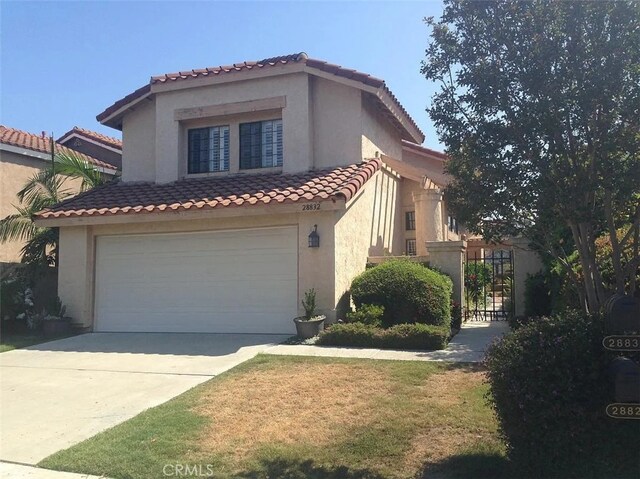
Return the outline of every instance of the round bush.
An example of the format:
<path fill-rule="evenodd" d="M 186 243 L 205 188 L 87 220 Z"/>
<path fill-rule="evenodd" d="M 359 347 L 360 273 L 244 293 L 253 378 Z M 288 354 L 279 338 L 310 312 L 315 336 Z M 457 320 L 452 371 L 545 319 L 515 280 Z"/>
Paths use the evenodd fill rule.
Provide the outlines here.
<path fill-rule="evenodd" d="M 452 283 L 449 277 L 418 264 L 403 260 L 390 260 L 367 270 L 353 280 L 351 287 L 351 292 L 354 302 L 358 308 L 363 304 L 374 304 L 384 307 L 383 326 L 388 327 L 396 324 L 409 323 L 420 323 L 450 327 L 451 313 L 450 309 L 452 289 Z"/>
<path fill-rule="evenodd" d="M 508 334 L 489 348 L 485 358 L 490 386 L 490 400 L 499 420 L 500 429 L 514 465 L 534 477 L 640 477 L 640 465 L 636 455 L 640 447 L 640 427 L 632 421 L 623 421 L 607 418 L 604 407 L 612 401 L 613 386 L 606 372 L 614 355 L 605 351 L 602 345 L 604 335 L 603 320 L 598 316 L 588 317 L 576 312 L 567 312 L 561 316 L 537 319 Z"/>

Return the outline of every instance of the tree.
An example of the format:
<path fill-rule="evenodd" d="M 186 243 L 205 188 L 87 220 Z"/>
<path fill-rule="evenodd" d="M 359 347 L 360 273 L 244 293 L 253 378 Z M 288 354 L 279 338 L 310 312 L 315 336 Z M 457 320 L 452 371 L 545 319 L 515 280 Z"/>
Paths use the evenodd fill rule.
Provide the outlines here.
<path fill-rule="evenodd" d="M 596 260 L 596 239 L 603 233 L 609 234 L 616 293 L 636 292 L 635 272 L 640 266 L 639 248 L 640 214 L 640 3 L 629 1 L 600 2 L 530 1 L 509 0 L 497 2 L 446 0 L 441 20 L 425 19 L 433 31 L 421 72 L 441 85 L 428 111 L 450 158 L 446 169 L 454 178 L 446 193 L 456 216 L 488 240 L 519 234 L 529 237 L 560 262 L 578 289 L 584 311 L 600 310 L 611 291 L 606 291 Z M 575 246 L 579 255 L 581 275 L 577 276 L 566 259 Z M 621 252 L 634 251 L 626 262 Z M 571 241 L 562 241 L 566 230 Z M 615 234 L 622 227 L 623 235 Z"/>
<path fill-rule="evenodd" d="M 16 207 L 17 212 L 0 220 L 0 243 L 11 241 L 27 241 L 22 250 L 22 263 L 56 265 L 58 238 L 58 229 L 35 226 L 32 218 L 36 213 L 57 203 L 73 195 L 77 192 L 68 187 L 68 181 L 75 179 L 80 180 L 80 193 L 106 182 L 106 177 L 94 166 L 88 163 L 81 155 L 74 152 L 58 152 L 50 167 L 39 171 L 32 176 L 17 195 L 20 205 Z"/>

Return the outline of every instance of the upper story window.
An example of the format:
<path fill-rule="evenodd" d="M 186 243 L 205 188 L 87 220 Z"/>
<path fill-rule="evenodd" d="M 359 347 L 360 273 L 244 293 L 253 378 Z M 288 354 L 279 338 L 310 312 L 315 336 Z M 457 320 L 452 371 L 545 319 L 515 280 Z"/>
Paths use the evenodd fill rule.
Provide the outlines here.
<path fill-rule="evenodd" d="M 229 171 L 229 125 L 204 128 L 192 129 L 188 130 L 188 174 L 224 171 Z"/>
<path fill-rule="evenodd" d="M 240 124 L 240 169 L 266 168 L 282 166 L 283 162 L 283 131 L 282 120 L 278 119 Z"/>
<path fill-rule="evenodd" d="M 405 214 L 405 228 L 407 231 L 411 231 L 416 229 L 415 222 L 415 211 L 407 211 Z"/>
<path fill-rule="evenodd" d="M 448 230 L 457 234 L 459 233 L 459 229 L 457 219 L 449 215 L 448 218 Z"/>

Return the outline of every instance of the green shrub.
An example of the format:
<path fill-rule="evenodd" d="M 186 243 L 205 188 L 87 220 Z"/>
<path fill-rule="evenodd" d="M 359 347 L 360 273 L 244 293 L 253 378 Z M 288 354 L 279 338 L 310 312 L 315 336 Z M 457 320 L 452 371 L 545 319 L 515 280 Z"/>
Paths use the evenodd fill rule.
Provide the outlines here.
<path fill-rule="evenodd" d="M 449 327 L 451 319 L 450 307 L 452 288 L 452 283 L 449 277 L 418 264 L 403 260 L 390 260 L 367 270 L 355 278 L 351 286 L 351 292 L 355 305 L 359 307 L 364 304 L 374 304 L 384 307 L 383 326 L 388 327 L 396 324 L 407 323 L 422 323 Z"/>
<path fill-rule="evenodd" d="M 346 316 L 347 322 L 352 323 L 358 322 L 364 324 L 378 327 L 382 326 L 382 319 L 384 312 L 384 307 L 376 305 L 363 304 L 354 312 L 349 312 Z"/>
<path fill-rule="evenodd" d="M 386 329 L 360 323 L 344 323 L 333 325 L 321 333 L 316 343 L 320 345 L 343 346 L 389 349 L 430 350 L 444 349 L 446 347 L 450 331 L 447 327 L 422 324 L 417 323 L 396 325 Z"/>
<path fill-rule="evenodd" d="M 331 325 L 321 332 L 315 344 L 322 345 L 361 347 L 374 347 L 375 336 L 379 328 L 358 322 L 352 323 L 340 323 Z"/>
<path fill-rule="evenodd" d="M 545 273 L 540 272 L 528 276 L 525 282 L 525 315 L 534 317 L 543 316 L 547 316 L 552 313 L 551 309 L 552 305 L 551 298 L 551 293 Z"/>
<path fill-rule="evenodd" d="M 599 316 L 586 317 L 576 312 L 568 312 L 561 316 L 536 319 L 507 334 L 489 348 L 486 357 L 490 387 L 490 401 L 497 414 L 501 432 L 507 444 L 509 456 L 518 467 L 536 477 L 638 477 L 640 466 L 636 455 L 640 447 L 640 428 L 631 421 L 616 421 L 605 416 L 605 407 L 611 400 L 612 386 L 607 376 L 607 371 L 612 354 L 605 351 L 601 343 L 604 336 L 603 321 Z"/>
<path fill-rule="evenodd" d="M 381 331 L 378 347 L 382 349 L 400 349 L 423 350 L 438 350 L 446 348 L 450 332 L 449 327 L 429 325 L 425 324 L 415 323 L 413 324 L 400 324 Z"/>

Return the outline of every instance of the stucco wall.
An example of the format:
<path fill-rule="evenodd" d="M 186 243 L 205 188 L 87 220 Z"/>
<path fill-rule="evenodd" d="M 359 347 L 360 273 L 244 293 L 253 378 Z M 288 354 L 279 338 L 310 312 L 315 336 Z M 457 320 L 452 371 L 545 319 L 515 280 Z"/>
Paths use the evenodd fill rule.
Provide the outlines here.
<path fill-rule="evenodd" d="M 319 169 L 340 165 L 352 164 L 363 160 L 360 139 L 362 133 L 361 128 L 361 92 L 356 89 L 321 78 L 311 78 L 313 110 L 312 108 L 314 156 L 315 167 Z"/>
<path fill-rule="evenodd" d="M 0 218 L 4 218 L 8 215 L 16 213 L 14 205 L 19 205 L 16 195 L 30 177 L 39 170 L 47 165 L 45 161 L 5 151 L 0 151 Z M 0 244 L 0 262 L 20 262 L 20 251 L 24 244 L 23 242 L 9 242 Z"/>
<path fill-rule="evenodd" d="M 156 113 L 154 101 L 146 101 L 124 116 L 122 133 L 123 139 L 122 168 L 122 181 L 155 181 L 156 177 L 155 149 L 156 139 Z"/>
<path fill-rule="evenodd" d="M 316 288 L 319 312 L 326 314 L 331 321 L 335 317 L 334 260 L 333 251 L 335 213 L 331 211 L 319 212 L 230 217 L 201 220 L 170 221 L 89 226 L 64 226 L 60 228 L 61 236 L 60 266 L 59 273 L 59 293 L 63 302 L 68 305 L 69 313 L 75 321 L 91 327 L 93 316 L 93 302 L 94 286 L 93 273 L 95 236 L 103 235 L 203 231 L 297 225 L 299 240 L 298 258 L 299 270 L 298 301 L 299 314 L 304 313 L 300 303 L 306 290 Z M 321 240 L 319 248 L 308 248 L 308 235 L 316 223 Z"/>
<path fill-rule="evenodd" d="M 399 131 L 392 126 L 381 114 L 377 108 L 373 105 L 371 100 L 367 95 L 363 94 L 361 104 L 361 117 L 362 131 L 361 138 L 362 158 L 373 158 L 378 153 L 383 154 L 398 159 L 402 158 L 402 150 L 401 137 Z"/>
<path fill-rule="evenodd" d="M 286 96 L 286 107 L 282 109 L 284 161 L 282 170 L 290 172 L 304 171 L 310 168 L 311 135 L 309 128 L 309 100 L 308 75 L 301 73 L 296 73 L 277 77 L 269 77 L 162 92 L 156 95 L 156 136 L 155 140 L 156 158 L 156 181 L 160 183 L 174 181 L 180 177 L 181 164 L 186 162 L 186 145 L 182 138 L 185 130 L 174 117 L 174 112 L 180 109 L 201 107 L 256 100 L 281 96 Z M 253 121 L 252 113 L 246 113 L 244 121 Z M 237 156 L 229 158 L 232 163 L 239 160 Z"/>
<path fill-rule="evenodd" d="M 366 185 L 357 196 L 347 204 L 347 209 L 336 213 L 337 217 L 335 239 L 335 300 L 337 304 L 349 289 L 354 277 L 364 270 L 369 256 L 382 256 L 386 254 L 400 254 L 402 245 L 398 236 L 400 219 L 398 212 L 400 205 L 399 179 L 384 170 L 378 172 Z"/>
<path fill-rule="evenodd" d="M 284 151 L 283 172 L 296 172 L 352 164 L 374 156 L 377 152 L 400 158 L 403 153 L 399 133 L 377 110 L 359 89 L 303 72 L 294 72 L 284 75 L 260 77 L 238 77 L 237 81 L 227 81 L 220 83 L 184 82 L 172 89 L 171 85 L 154 88 L 155 100 L 142 102 L 124 115 L 123 128 L 123 181 L 155 181 L 161 183 L 174 181 L 187 175 L 187 129 L 199 126 L 230 125 L 230 173 L 237 173 L 239 160 L 238 135 L 238 123 L 244 122 L 281 118 L 283 122 L 283 145 Z M 285 96 L 286 106 L 269 111 L 248 111 L 239 114 L 210 116 L 205 112 L 198 119 L 176 120 L 175 113 L 181 110 L 221 106 L 243 102 L 256 102 Z"/>

